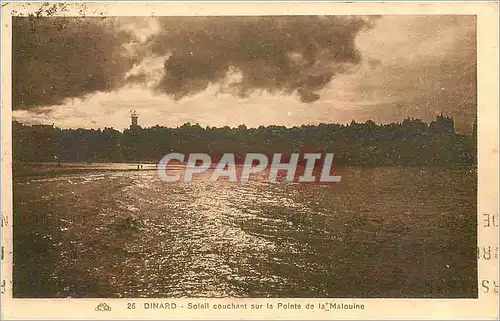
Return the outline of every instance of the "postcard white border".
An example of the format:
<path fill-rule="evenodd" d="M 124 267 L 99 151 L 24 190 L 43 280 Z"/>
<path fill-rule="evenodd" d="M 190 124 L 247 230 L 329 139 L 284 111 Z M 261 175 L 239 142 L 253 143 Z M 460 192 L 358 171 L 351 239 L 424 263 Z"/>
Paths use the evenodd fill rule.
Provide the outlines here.
<path fill-rule="evenodd" d="M 498 260 L 479 260 L 479 299 L 473 299 L 13 299 L 11 286 L 12 242 L 11 116 L 11 15 L 26 15 L 37 10 L 41 3 L 8 3 L 2 7 L 2 171 L 2 215 L 7 216 L 8 224 L 2 228 L 2 234 L 5 257 L 2 263 L 2 274 L 6 282 L 6 291 L 2 296 L 2 318 L 7 319 L 225 319 L 425 319 L 498 319 L 498 294 L 481 292 L 481 280 L 498 281 Z M 87 16 L 136 16 L 169 15 L 189 16 L 196 15 L 325 15 L 329 14 L 344 15 L 441 15 L 446 14 L 477 15 L 477 26 L 478 118 L 478 244 L 498 246 L 498 228 L 483 228 L 483 214 L 498 214 L 498 131 L 499 75 L 498 54 L 499 36 L 498 31 L 499 5 L 494 2 L 445 2 L 435 3 L 425 2 L 387 3 L 263 2 L 114 2 L 89 3 L 66 3 L 66 9 L 54 15 L 79 15 L 80 10 Z M 254 303 L 281 302 L 298 303 L 339 302 L 365 304 L 364 310 L 336 310 L 328 312 L 317 310 L 248 310 L 242 311 L 220 310 L 190 310 L 186 309 L 166 310 L 127 310 L 127 302 L 134 302 L 139 306 L 145 302 L 172 302 L 186 306 L 188 302 L 239 302 Z M 103 301 L 112 307 L 112 311 L 104 312 L 95 311 L 95 307 Z"/>

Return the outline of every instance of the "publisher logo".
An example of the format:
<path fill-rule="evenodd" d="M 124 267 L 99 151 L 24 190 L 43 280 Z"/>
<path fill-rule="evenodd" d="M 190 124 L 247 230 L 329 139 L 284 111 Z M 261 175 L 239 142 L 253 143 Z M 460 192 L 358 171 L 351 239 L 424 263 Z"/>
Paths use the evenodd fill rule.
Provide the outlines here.
<path fill-rule="evenodd" d="M 105 303 L 100 303 L 95 309 L 95 311 L 111 311 L 111 307 Z"/>

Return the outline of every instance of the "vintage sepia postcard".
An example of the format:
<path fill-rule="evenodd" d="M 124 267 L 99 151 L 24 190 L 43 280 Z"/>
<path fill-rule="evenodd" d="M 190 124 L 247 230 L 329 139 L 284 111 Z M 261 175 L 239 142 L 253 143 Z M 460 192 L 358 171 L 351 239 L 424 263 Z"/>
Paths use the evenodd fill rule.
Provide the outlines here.
<path fill-rule="evenodd" d="M 36 3 L 2 3 L 2 204 L 2 318 L 7 319 L 498 319 L 498 86 L 499 2 L 398 3 L 266 2 L 72 2 Z"/>

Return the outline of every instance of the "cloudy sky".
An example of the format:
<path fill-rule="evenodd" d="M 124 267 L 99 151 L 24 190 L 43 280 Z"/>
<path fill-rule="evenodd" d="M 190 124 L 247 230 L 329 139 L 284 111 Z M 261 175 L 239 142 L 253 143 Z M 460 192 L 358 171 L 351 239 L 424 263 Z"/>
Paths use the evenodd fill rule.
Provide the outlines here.
<path fill-rule="evenodd" d="M 27 124 L 46 123 L 65 128 L 96 128 L 113 127 L 120 130 L 129 126 L 130 110 L 138 111 L 140 124 L 145 127 L 157 125 L 176 127 L 187 122 L 213 126 L 235 126 L 242 124 L 252 127 L 274 124 L 289 126 L 304 124 L 362 122 L 371 119 L 378 123 L 397 122 L 409 117 L 430 121 L 441 112 L 453 116 L 458 130 L 469 132 L 476 115 L 476 20 L 474 16 L 294 16 L 264 17 L 156 17 L 90 18 L 13 18 L 13 118 Z"/>

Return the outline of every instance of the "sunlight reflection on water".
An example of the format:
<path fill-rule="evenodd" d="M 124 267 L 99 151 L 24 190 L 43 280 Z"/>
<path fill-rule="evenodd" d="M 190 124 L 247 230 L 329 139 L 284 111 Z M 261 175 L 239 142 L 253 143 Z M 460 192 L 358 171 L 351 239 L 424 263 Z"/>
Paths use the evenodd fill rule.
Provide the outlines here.
<path fill-rule="evenodd" d="M 345 181 L 340 184 L 269 184 L 263 179 L 255 179 L 244 185 L 227 182 L 209 183 L 203 178 L 190 182 L 166 183 L 157 179 L 155 171 L 107 172 L 64 175 L 15 184 L 15 211 L 19 217 L 19 229 L 36 230 L 50 243 L 48 257 L 56 257 L 52 265 L 47 267 L 57 285 L 55 296 L 95 297 L 104 296 L 127 297 L 248 297 L 375 296 L 469 294 L 475 290 L 474 276 L 475 243 L 472 239 L 475 231 L 475 176 L 462 171 L 446 171 L 435 169 L 383 168 L 379 169 L 343 169 Z M 29 218 L 44 216 L 43 229 L 27 225 L 43 224 Z M 454 275 L 456 285 L 450 289 L 450 275 Z"/>

